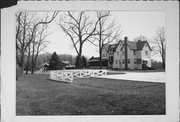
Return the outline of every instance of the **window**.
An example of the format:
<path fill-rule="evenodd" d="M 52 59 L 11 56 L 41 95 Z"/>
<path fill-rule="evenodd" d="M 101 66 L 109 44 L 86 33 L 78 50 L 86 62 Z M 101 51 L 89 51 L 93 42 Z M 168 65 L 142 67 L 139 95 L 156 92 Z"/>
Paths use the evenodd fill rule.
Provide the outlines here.
<path fill-rule="evenodd" d="M 141 64 L 141 59 L 137 59 L 137 64 Z"/>
<path fill-rule="evenodd" d="M 119 64 L 121 64 L 121 61 L 119 59 Z"/>
<path fill-rule="evenodd" d="M 116 63 L 117 65 L 117 61 L 116 59 Z"/>
<path fill-rule="evenodd" d="M 143 59 L 143 64 L 147 64 L 148 62 L 144 60 Z"/>
<path fill-rule="evenodd" d="M 148 51 L 146 49 L 145 54 L 148 55 Z"/>
<path fill-rule="evenodd" d="M 128 59 L 128 64 L 130 64 L 130 59 Z"/>
<path fill-rule="evenodd" d="M 136 55 L 136 51 L 134 49 L 133 51 L 133 55 Z"/>

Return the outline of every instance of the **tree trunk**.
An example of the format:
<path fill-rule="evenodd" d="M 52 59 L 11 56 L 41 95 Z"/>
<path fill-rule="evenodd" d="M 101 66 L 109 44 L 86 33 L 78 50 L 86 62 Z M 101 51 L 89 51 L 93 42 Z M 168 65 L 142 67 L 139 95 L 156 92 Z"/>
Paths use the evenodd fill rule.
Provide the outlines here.
<path fill-rule="evenodd" d="M 165 69 L 165 61 L 163 61 L 163 69 Z"/>
<path fill-rule="evenodd" d="M 29 70 L 29 66 L 30 54 L 30 49 L 29 47 L 28 57 L 26 67 L 26 73 L 27 75 Z"/>
<path fill-rule="evenodd" d="M 36 67 L 37 57 L 38 57 L 38 53 L 36 53 L 34 61 L 34 67 Z"/>
<path fill-rule="evenodd" d="M 82 57 L 81 59 L 82 51 L 82 45 L 80 45 L 78 57 L 79 58 L 78 61 L 79 59 L 78 64 L 79 69 L 82 69 Z"/>
<path fill-rule="evenodd" d="M 24 52 L 21 52 L 20 64 L 19 65 L 22 71 L 24 71 L 24 64 L 23 66 L 24 62 Z"/>
<path fill-rule="evenodd" d="M 100 58 L 99 56 L 100 61 L 99 59 L 100 63 L 99 61 L 100 69 L 102 69 L 102 43 L 101 45 L 102 41 L 102 30 L 101 19 L 99 22 L 100 31 L 99 36 L 99 54 Z"/>
<path fill-rule="evenodd" d="M 164 70 L 165 68 L 165 59 L 163 55 L 162 57 L 162 66 Z"/>
<path fill-rule="evenodd" d="M 102 68 L 102 50 L 100 49 L 99 53 L 100 57 L 99 56 L 100 59 L 100 63 L 99 61 L 100 67 L 101 70 Z"/>
<path fill-rule="evenodd" d="M 161 42 L 162 50 L 162 64 L 164 70 L 165 68 L 165 51 L 163 42 Z"/>
<path fill-rule="evenodd" d="M 34 44 L 33 42 L 33 46 L 32 57 L 32 63 L 31 70 L 31 74 L 34 74 L 34 51 L 35 51 L 34 47 L 35 49 Z"/>

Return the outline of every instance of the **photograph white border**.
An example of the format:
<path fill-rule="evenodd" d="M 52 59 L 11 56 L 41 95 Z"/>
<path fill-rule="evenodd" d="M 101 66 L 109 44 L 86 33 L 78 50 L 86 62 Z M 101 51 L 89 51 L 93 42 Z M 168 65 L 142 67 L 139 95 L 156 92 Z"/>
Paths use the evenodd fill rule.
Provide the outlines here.
<path fill-rule="evenodd" d="M 179 118 L 179 5 L 177 1 L 51 1 L 37 1 L 39 2 L 31 1 L 19 1 L 17 5 L 12 7 L 6 8 L 1 10 L 1 47 L 1 95 L 1 116 L 2 122 L 60 122 L 75 122 L 84 121 L 88 122 L 92 121 L 105 122 L 105 121 L 112 122 L 117 122 L 121 121 L 126 122 L 172 122 L 177 122 Z M 16 70 L 15 35 L 16 27 L 15 12 L 22 10 L 39 10 L 43 11 L 66 10 L 107 10 L 130 11 L 164 11 L 166 16 L 165 18 L 166 24 L 166 58 L 166 71 L 167 75 L 166 90 L 166 115 L 128 115 L 96 116 L 16 116 Z"/>

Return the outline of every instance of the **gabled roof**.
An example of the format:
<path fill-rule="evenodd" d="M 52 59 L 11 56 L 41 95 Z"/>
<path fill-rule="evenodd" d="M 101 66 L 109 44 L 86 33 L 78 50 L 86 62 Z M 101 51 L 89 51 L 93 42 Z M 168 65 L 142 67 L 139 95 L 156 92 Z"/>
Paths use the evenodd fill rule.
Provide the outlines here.
<path fill-rule="evenodd" d="M 127 41 L 127 43 L 128 47 L 132 50 L 142 50 L 145 44 L 147 44 L 150 49 L 151 50 L 152 50 L 149 45 L 147 41 L 136 41 L 138 42 L 132 41 Z M 123 42 L 123 46 L 121 50 L 123 49 L 124 45 L 124 40 L 121 42 Z"/>
<path fill-rule="evenodd" d="M 146 41 L 140 41 L 140 40 L 136 42 L 134 41 L 127 41 L 127 43 L 128 47 L 132 50 L 142 50 L 145 44 L 147 44 L 150 50 L 152 50 L 151 47 L 150 47 L 148 42 Z M 115 52 L 120 42 L 121 43 L 123 44 L 123 45 L 121 49 L 122 50 L 124 48 L 124 40 L 120 40 L 118 43 L 114 44 L 109 44 L 104 46 L 104 48 L 108 53 L 108 51 L 112 51 Z"/>

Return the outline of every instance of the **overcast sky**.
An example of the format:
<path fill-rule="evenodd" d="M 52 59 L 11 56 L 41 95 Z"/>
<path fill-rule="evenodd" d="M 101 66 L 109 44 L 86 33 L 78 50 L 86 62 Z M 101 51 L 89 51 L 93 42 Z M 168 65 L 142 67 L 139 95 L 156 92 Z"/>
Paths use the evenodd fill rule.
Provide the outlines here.
<path fill-rule="evenodd" d="M 144 12 L 138 11 L 133 12 L 131 11 L 111 11 L 111 19 L 116 21 L 117 25 L 121 25 L 121 30 L 122 32 L 120 38 L 123 39 L 126 35 L 128 38 L 128 39 L 133 41 L 133 39 L 141 35 L 146 36 L 148 39 L 153 40 L 154 37 L 158 28 L 164 26 L 165 28 L 165 14 L 164 12 L 152 11 L 142 11 Z M 77 55 L 74 48 L 72 47 L 72 43 L 69 37 L 65 35 L 59 27 L 58 28 L 57 22 L 59 18 L 58 15 L 55 20 L 49 25 L 49 27 L 48 31 L 52 34 L 48 36 L 48 39 L 50 42 L 46 51 L 52 53 L 55 51 L 59 54 L 68 54 Z M 87 56 L 88 57 L 94 56 L 98 56 L 98 48 L 94 46 L 87 42 L 87 43 L 84 44 L 83 51 L 83 55 Z M 158 55 L 153 55 L 151 59 L 160 60 L 160 58 Z"/>

